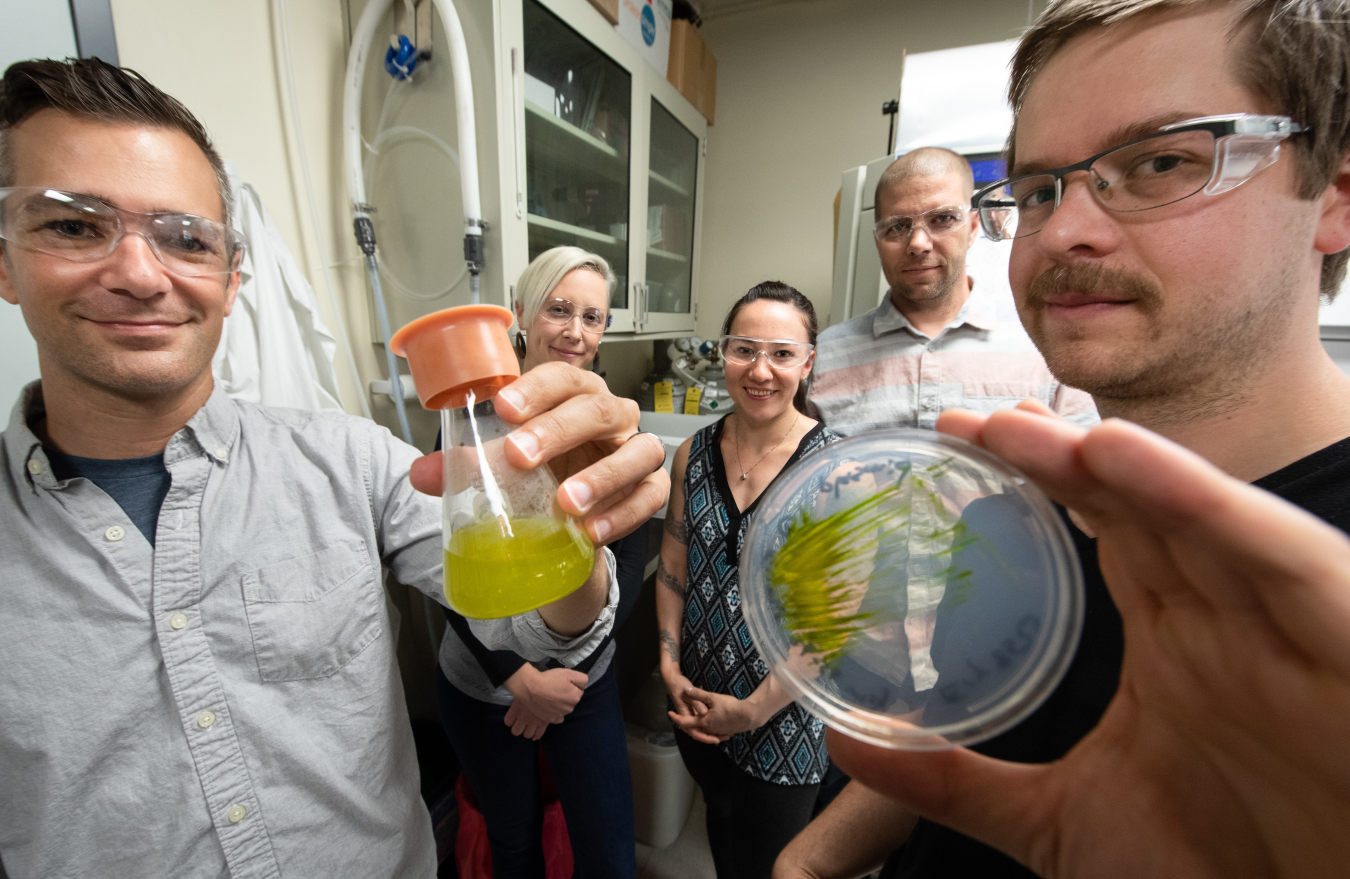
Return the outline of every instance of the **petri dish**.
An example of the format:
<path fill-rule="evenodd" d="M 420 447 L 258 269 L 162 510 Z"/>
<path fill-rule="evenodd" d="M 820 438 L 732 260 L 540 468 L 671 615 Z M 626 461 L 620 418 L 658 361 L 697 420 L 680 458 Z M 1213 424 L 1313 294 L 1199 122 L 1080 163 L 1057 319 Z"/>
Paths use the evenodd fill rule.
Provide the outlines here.
<path fill-rule="evenodd" d="M 863 433 L 818 450 L 781 475 L 763 496 L 745 538 L 740 560 L 740 592 L 747 624 L 760 656 L 787 690 L 825 723 L 848 735 L 880 746 L 908 750 L 938 750 L 974 744 L 1003 732 L 1030 715 L 1053 691 L 1070 665 L 1083 627 L 1084 597 L 1081 567 L 1070 535 L 1052 503 L 1030 480 L 999 458 L 963 440 L 926 430 L 884 429 Z"/>

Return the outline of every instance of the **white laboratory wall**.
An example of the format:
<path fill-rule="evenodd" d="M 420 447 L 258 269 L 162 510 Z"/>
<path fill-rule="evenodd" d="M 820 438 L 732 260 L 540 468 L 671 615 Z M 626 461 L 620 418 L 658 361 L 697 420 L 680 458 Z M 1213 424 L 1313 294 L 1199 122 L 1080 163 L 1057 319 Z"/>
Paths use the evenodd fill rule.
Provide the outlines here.
<path fill-rule="evenodd" d="M 1322 325 L 1322 340 L 1324 347 L 1335 362 L 1345 373 L 1350 374 L 1350 279 L 1341 286 L 1341 291 L 1333 303 L 1322 306 L 1319 320 Z"/>
<path fill-rule="evenodd" d="M 241 0 L 227 4 L 204 0 L 111 0 L 121 65 L 138 71 L 181 101 L 205 123 L 221 155 L 237 167 L 241 178 L 252 184 L 317 292 L 324 324 L 337 331 L 333 301 L 342 303 L 359 373 L 373 377 L 378 367 L 358 307 L 347 293 L 362 281 L 334 217 L 331 201 L 346 190 L 341 178 L 340 137 L 341 84 L 347 43 L 347 4 L 326 0 Z M 339 357 L 338 370 L 343 402 L 349 412 L 358 412 L 357 394 L 362 382 Z M 309 209 L 295 125 L 301 123 L 318 211 L 318 234 Z M 291 64 L 299 100 L 294 108 L 286 93 L 280 21 L 287 21 Z M 337 265 L 332 272 L 336 297 L 327 280 L 321 252 Z"/>
<path fill-rule="evenodd" d="M 833 240 L 833 202 L 843 171 L 886 153 L 887 119 L 881 115 L 882 103 L 897 96 L 902 51 L 922 52 L 1014 38 L 1028 22 L 1027 0 L 818 0 L 814 2 L 756 6 L 749 11 L 706 20 L 702 34 L 718 61 L 717 122 L 709 131 L 698 331 L 703 336 L 715 335 L 730 304 L 756 282 L 774 277 L 796 286 L 827 316 L 830 302 Z M 1034 0 L 1033 10 L 1038 13 L 1045 3 Z"/>
<path fill-rule="evenodd" d="M 75 38 L 68 0 L 6 0 L 0 3 L 0 72 L 16 61 L 34 58 L 65 58 L 76 54 Z M 5 422 L 21 388 L 39 376 L 37 349 L 17 307 L 0 301 L 0 425 Z"/>

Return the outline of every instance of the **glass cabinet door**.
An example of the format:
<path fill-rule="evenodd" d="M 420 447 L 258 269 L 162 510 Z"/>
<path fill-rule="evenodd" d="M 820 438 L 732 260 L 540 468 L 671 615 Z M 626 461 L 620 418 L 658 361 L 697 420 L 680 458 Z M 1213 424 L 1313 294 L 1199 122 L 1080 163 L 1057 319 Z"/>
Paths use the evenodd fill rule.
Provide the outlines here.
<path fill-rule="evenodd" d="M 632 75 L 535 0 L 523 0 L 525 142 L 528 255 L 531 260 L 550 247 L 571 244 L 599 254 L 609 261 L 618 280 L 611 301 L 611 308 L 628 308 L 629 273 L 628 252 L 630 197 L 629 178 Z"/>
<path fill-rule="evenodd" d="M 686 314 L 690 312 L 691 302 L 696 182 L 699 139 L 654 98 L 651 102 L 651 114 L 647 227 L 646 272 L 647 291 L 645 311 L 649 313 Z"/>

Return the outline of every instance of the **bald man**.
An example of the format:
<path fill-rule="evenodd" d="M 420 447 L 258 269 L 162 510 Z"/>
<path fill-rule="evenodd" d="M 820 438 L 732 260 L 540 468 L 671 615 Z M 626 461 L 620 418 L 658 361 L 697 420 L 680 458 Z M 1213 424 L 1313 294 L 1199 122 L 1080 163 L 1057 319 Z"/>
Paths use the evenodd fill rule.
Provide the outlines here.
<path fill-rule="evenodd" d="M 994 285 L 976 285 L 966 272 L 966 253 L 979 235 L 978 219 L 969 209 L 974 180 L 969 163 L 961 155 L 942 148 L 920 148 L 897 159 L 882 173 L 875 195 L 876 217 L 874 235 L 889 293 L 876 309 L 821 332 L 809 400 L 816 416 L 834 430 L 847 434 L 884 426 L 933 428 L 941 410 L 956 407 L 988 413 L 1032 396 L 1071 421 L 1089 427 L 1098 418 L 1090 395 L 1057 382 L 1018 320 L 1009 295 L 1004 309 Z"/>

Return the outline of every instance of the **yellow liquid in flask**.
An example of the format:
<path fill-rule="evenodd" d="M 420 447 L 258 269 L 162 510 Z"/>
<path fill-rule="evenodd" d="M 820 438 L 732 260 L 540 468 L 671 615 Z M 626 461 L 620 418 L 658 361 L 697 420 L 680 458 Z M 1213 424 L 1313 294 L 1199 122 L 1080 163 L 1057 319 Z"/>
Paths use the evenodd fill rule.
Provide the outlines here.
<path fill-rule="evenodd" d="M 570 594 L 586 581 L 594 566 L 594 547 L 587 534 L 571 519 L 563 521 L 546 516 L 509 520 L 513 537 L 504 537 L 496 520 L 485 520 L 454 532 L 444 556 L 445 592 L 449 605 L 465 617 L 481 619 L 503 618 L 532 610 Z"/>

